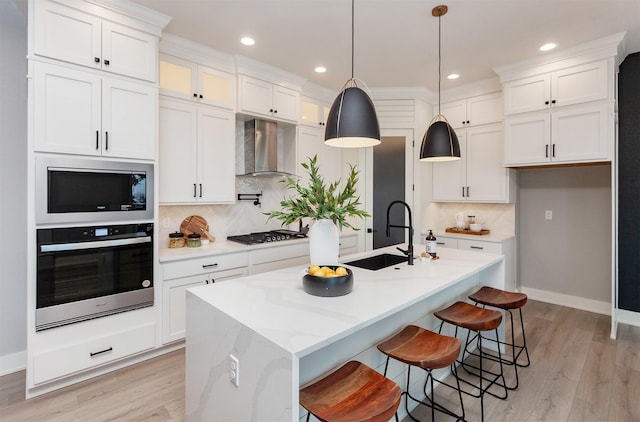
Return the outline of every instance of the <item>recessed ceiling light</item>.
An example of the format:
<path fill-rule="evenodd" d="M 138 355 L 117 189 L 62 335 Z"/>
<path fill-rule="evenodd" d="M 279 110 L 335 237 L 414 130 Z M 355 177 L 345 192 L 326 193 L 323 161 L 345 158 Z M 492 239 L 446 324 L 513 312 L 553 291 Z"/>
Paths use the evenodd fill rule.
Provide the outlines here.
<path fill-rule="evenodd" d="M 447 76 L 447 78 L 451 80 L 457 79 L 461 76 L 460 75 L 456 73 L 453 73 Z"/>
<path fill-rule="evenodd" d="M 315 68 L 314 71 L 318 73 L 322 73 L 326 72 L 326 68 L 322 66 L 319 66 Z"/>
<path fill-rule="evenodd" d="M 543 45 L 538 49 L 541 51 L 548 51 L 553 49 L 558 45 L 554 43 L 547 43 Z"/>
<path fill-rule="evenodd" d="M 243 45 L 245 45 L 250 46 L 255 44 L 255 40 L 253 38 L 249 37 L 244 37 L 240 40 Z"/>

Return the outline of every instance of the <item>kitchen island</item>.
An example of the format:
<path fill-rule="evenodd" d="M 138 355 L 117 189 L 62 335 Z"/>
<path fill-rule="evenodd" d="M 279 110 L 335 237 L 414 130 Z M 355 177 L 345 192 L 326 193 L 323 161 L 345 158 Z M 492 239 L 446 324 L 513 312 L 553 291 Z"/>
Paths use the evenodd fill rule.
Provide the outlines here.
<path fill-rule="evenodd" d="M 301 280 L 305 268 L 296 267 L 260 274 L 226 282 L 192 288 L 187 291 L 186 378 L 185 412 L 188 421 L 297 421 L 304 411 L 298 405 L 298 388 L 353 358 L 379 370 L 383 370 L 384 358 L 374 346 L 409 323 L 415 323 L 431 329 L 436 325 L 432 312 L 466 295 L 482 284 L 504 289 L 504 261 L 501 255 L 441 248 L 438 252 L 440 259 L 436 261 L 416 260 L 412 267 L 404 263 L 376 271 L 352 267 L 354 278 L 354 290 L 346 296 L 330 298 L 313 296 L 303 292 Z M 344 261 L 385 252 L 398 254 L 394 246 L 372 252 L 353 255 Z M 230 379 L 231 355 L 238 359 L 237 387 Z M 389 376 L 397 382 L 404 376 L 402 365 L 390 366 Z"/>

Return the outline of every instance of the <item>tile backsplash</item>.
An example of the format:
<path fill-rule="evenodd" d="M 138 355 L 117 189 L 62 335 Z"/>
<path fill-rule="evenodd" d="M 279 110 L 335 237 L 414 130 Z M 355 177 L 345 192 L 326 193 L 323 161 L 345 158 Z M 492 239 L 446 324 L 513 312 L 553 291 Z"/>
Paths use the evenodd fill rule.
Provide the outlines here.
<path fill-rule="evenodd" d="M 234 204 L 222 205 L 160 205 L 158 222 L 160 227 L 159 232 L 160 239 L 168 239 L 168 234 L 178 230 L 184 218 L 190 215 L 200 215 L 206 219 L 210 228 L 210 234 L 217 239 L 225 239 L 229 235 L 243 234 L 258 231 L 263 231 L 282 228 L 280 221 L 275 219 L 267 221 L 267 216 L 262 213 L 276 209 L 280 209 L 279 203 L 287 194 L 284 183 L 280 182 L 283 178 L 236 177 L 236 193 L 252 194 L 263 192 L 260 198 L 261 206 L 254 205 L 252 200 L 238 201 Z M 170 227 L 164 227 L 167 222 Z M 159 244 L 164 245 L 166 241 Z"/>
<path fill-rule="evenodd" d="M 465 218 L 471 215 L 475 215 L 477 223 L 483 223 L 483 228 L 489 229 L 493 232 L 506 233 L 512 234 L 515 233 L 515 204 L 511 203 L 505 204 L 469 203 L 430 203 L 423 211 L 421 226 L 421 231 L 428 231 L 428 229 L 442 229 L 455 226 L 455 214 L 459 212 L 464 212 Z"/>

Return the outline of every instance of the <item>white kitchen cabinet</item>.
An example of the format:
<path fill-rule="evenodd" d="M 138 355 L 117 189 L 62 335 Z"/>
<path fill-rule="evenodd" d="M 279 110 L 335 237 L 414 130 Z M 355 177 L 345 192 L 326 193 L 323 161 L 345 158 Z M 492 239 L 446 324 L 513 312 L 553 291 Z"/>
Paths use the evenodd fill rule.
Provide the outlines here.
<path fill-rule="evenodd" d="M 245 75 L 239 75 L 239 79 L 238 112 L 256 116 L 261 116 L 292 123 L 298 123 L 300 107 L 300 93 L 292 89 Z"/>
<path fill-rule="evenodd" d="M 445 116 L 451 126 L 455 129 L 501 122 L 503 117 L 503 102 L 501 92 L 471 97 L 461 100 L 444 103 L 440 106 L 441 114 Z M 436 114 L 438 108 L 434 107 Z"/>
<path fill-rule="evenodd" d="M 324 129 L 299 126 L 297 130 L 297 155 L 295 173 L 299 175 L 304 186 L 309 180 L 306 170 L 302 168 L 301 163 L 308 163 L 308 159 L 317 154 L 317 161 L 321 175 L 327 183 L 332 183 L 342 178 L 342 149 L 340 148 L 329 146 L 324 143 Z"/>
<path fill-rule="evenodd" d="M 154 159 L 156 155 L 157 122 L 156 118 L 157 100 L 157 89 L 151 86 L 118 79 L 103 77 L 89 72 L 85 72 L 45 63 L 33 62 L 34 102 L 34 150 L 39 151 L 98 156 L 143 159 Z"/>
<path fill-rule="evenodd" d="M 346 235 L 340 236 L 339 251 L 339 257 L 343 257 L 357 252 L 357 237 L 356 233 L 351 235 Z"/>
<path fill-rule="evenodd" d="M 503 86 L 505 114 L 504 165 L 513 167 L 596 162 L 610 162 L 613 158 L 613 145 L 615 137 L 614 86 L 615 62 L 610 58 L 603 58 L 600 54 L 551 63 L 528 69 L 519 69 L 503 78 Z"/>
<path fill-rule="evenodd" d="M 503 87 L 504 95 L 504 114 L 508 115 L 547 109 L 607 99 L 609 95 L 610 79 L 607 60 L 600 60 L 555 71 L 506 82 Z"/>
<path fill-rule="evenodd" d="M 461 150 L 461 160 L 433 163 L 432 169 L 433 201 L 451 201 L 458 202 L 462 201 L 481 202 L 511 202 L 512 178 L 511 170 L 502 167 L 502 126 L 497 124 L 458 130 L 457 134 Z"/>
<path fill-rule="evenodd" d="M 78 341 L 38 352 L 33 355 L 33 383 L 37 385 L 64 376 L 112 362 L 155 347 L 155 337 L 156 325 L 154 321 L 140 324 L 128 325 L 119 330 L 111 332 L 95 332 L 89 337 L 78 338 Z"/>
<path fill-rule="evenodd" d="M 507 237 L 500 240 L 489 240 L 475 239 L 483 236 L 471 235 L 464 235 L 448 236 L 442 233 L 437 233 L 437 246 L 470 251 L 500 254 L 504 255 L 505 259 L 505 285 L 507 290 L 516 291 L 520 287 L 517 282 L 517 276 L 516 245 L 515 236 Z"/>
<path fill-rule="evenodd" d="M 157 81 L 158 41 L 157 36 L 134 28 L 129 25 L 122 25 L 114 21 L 104 20 L 100 17 L 71 6 L 72 2 L 68 6 L 59 1 L 41 0 L 35 2 L 34 21 L 34 54 L 93 68 L 153 82 Z M 93 7 L 97 12 L 101 8 Z"/>
<path fill-rule="evenodd" d="M 184 59 L 168 55 L 161 55 L 159 66 L 160 94 L 175 97 L 233 110 L 235 106 L 235 75 Z"/>
<path fill-rule="evenodd" d="M 613 114 L 612 105 L 607 101 L 599 101 L 537 112 L 520 114 L 505 118 L 504 164 L 511 166 L 517 166 L 609 161 L 612 154 L 609 141 L 613 138 Z"/>
<path fill-rule="evenodd" d="M 234 279 L 248 275 L 248 254 L 244 252 L 194 258 L 162 263 L 163 285 L 162 328 L 163 344 L 183 339 L 185 334 L 186 304 L 186 290 L 191 287 Z"/>
<path fill-rule="evenodd" d="M 282 244 L 272 247 L 256 249 L 251 251 L 251 274 L 256 274 L 294 266 L 304 266 L 309 264 L 309 247 L 308 243 L 295 242 L 297 243 Z"/>
<path fill-rule="evenodd" d="M 162 99 L 160 105 L 160 154 L 159 189 L 160 203 L 168 204 L 211 203 L 235 203 L 235 115 L 231 112 L 187 103 L 182 101 Z"/>
<path fill-rule="evenodd" d="M 330 109 L 330 104 L 308 97 L 301 97 L 301 112 L 299 124 L 314 127 L 322 127 L 324 130 Z"/>

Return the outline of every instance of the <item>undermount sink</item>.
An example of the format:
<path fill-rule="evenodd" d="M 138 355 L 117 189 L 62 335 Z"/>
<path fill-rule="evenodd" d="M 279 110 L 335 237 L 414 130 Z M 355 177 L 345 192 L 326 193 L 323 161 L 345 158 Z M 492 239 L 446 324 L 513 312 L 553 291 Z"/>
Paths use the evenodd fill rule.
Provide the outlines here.
<path fill-rule="evenodd" d="M 383 254 L 377 255 L 343 263 L 346 265 L 349 265 L 370 270 L 377 270 L 398 264 L 402 263 L 406 263 L 408 259 L 406 256 L 402 256 L 385 253 Z"/>

